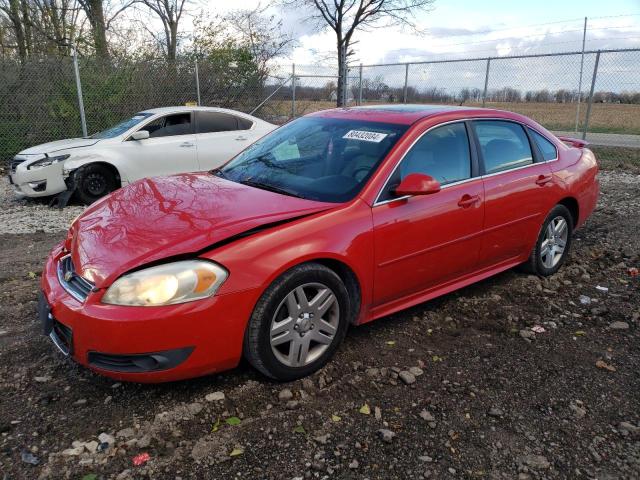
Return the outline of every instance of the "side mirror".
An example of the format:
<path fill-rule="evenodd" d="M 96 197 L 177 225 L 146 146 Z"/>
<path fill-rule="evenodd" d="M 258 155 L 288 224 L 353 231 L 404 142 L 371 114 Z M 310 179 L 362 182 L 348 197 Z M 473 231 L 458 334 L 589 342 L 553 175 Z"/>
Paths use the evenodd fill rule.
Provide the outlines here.
<path fill-rule="evenodd" d="M 134 140 L 142 140 L 150 138 L 150 134 L 149 131 L 145 130 L 140 130 L 135 132 L 131 135 L 131 139 Z"/>
<path fill-rule="evenodd" d="M 406 176 L 401 182 L 395 190 L 395 193 L 400 196 L 411 195 L 427 195 L 439 192 L 441 189 L 440 183 L 432 177 L 424 174 L 414 173 Z"/>

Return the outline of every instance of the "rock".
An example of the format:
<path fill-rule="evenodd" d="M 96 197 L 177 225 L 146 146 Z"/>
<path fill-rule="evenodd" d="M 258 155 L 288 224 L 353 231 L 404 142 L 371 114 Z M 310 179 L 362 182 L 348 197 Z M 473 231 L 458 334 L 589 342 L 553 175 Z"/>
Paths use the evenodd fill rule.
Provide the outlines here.
<path fill-rule="evenodd" d="M 299 404 L 299 402 L 294 400 L 288 400 L 285 406 L 286 409 L 291 410 L 298 408 Z"/>
<path fill-rule="evenodd" d="M 40 462 L 39 458 L 32 453 L 28 451 L 25 450 L 21 452 L 21 459 L 23 463 L 26 463 L 34 466 L 39 464 Z"/>
<path fill-rule="evenodd" d="M 205 400 L 209 402 L 222 401 L 226 398 L 224 393 L 220 391 L 215 391 L 217 392 L 210 393 L 205 396 Z"/>
<path fill-rule="evenodd" d="M 577 418 L 582 418 L 586 415 L 587 411 L 583 407 L 583 406 L 582 402 L 576 402 L 570 404 L 569 407 Z"/>
<path fill-rule="evenodd" d="M 312 393 L 315 392 L 316 387 L 312 379 L 308 378 L 304 378 L 302 382 L 302 386 L 304 391 L 308 393 Z"/>
<path fill-rule="evenodd" d="M 136 443 L 137 447 L 142 448 L 148 448 L 151 442 L 151 438 L 150 435 L 145 435 L 138 439 L 137 439 Z"/>
<path fill-rule="evenodd" d="M 327 444 L 329 436 L 330 435 L 326 434 L 324 435 L 318 436 L 314 438 L 314 441 L 323 445 Z"/>
<path fill-rule="evenodd" d="M 284 401 L 288 401 L 292 399 L 293 398 L 293 394 L 291 390 L 289 389 L 284 389 L 279 392 L 278 396 L 279 400 Z"/>
<path fill-rule="evenodd" d="M 97 441 L 93 440 L 95 441 L 86 442 L 84 445 L 85 449 L 91 453 L 96 453 L 98 446 L 99 445 Z"/>
<path fill-rule="evenodd" d="M 615 321 L 609 325 L 609 329 L 616 330 L 627 330 L 629 329 L 629 325 L 627 322 L 619 321 Z"/>
<path fill-rule="evenodd" d="M 77 456 L 81 455 L 84 451 L 85 449 L 84 445 L 81 445 L 68 449 L 62 451 L 62 455 L 67 456 Z"/>
<path fill-rule="evenodd" d="M 129 439 L 133 437 L 135 434 L 135 432 L 133 428 L 129 427 L 129 428 L 122 429 L 117 432 L 116 435 L 117 438 Z"/>
<path fill-rule="evenodd" d="M 106 443 L 110 446 L 114 444 L 115 444 L 115 438 L 111 435 L 104 432 L 98 436 L 99 443 L 100 441 L 101 445 L 102 443 Z"/>
<path fill-rule="evenodd" d="M 535 455 L 526 455 L 519 458 L 519 463 L 533 469 L 547 469 L 550 467 L 550 463 L 547 458 L 541 455 Z"/>
<path fill-rule="evenodd" d="M 365 370 L 365 374 L 369 377 L 373 377 L 374 378 L 379 376 L 380 374 L 380 372 L 378 368 L 369 368 Z"/>
<path fill-rule="evenodd" d="M 348 467 L 351 469 L 357 469 L 359 467 L 359 463 L 358 461 L 354 459 L 353 461 L 349 463 Z"/>
<path fill-rule="evenodd" d="M 412 384 L 416 382 L 416 378 L 413 374 L 408 371 L 400 371 L 398 375 L 401 380 L 407 385 L 408 385 Z"/>
<path fill-rule="evenodd" d="M 435 422 L 436 420 L 434 416 L 428 411 L 426 410 L 422 410 L 419 415 L 421 418 L 428 422 Z"/>
<path fill-rule="evenodd" d="M 590 305 L 591 303 L 591 298 L 588 296 L 584 295 L 580 295 L 579 300 L 582 305 Z"/>
<path fill-rule="evenodd" d="M 383 441 L 387 443 L 391 443 L 396 434 L 390 430 L 386 429 L 379 429 L 377 433 Z"/>
<path fill-rule="evenodd" d="M 418 459 L 423 462 L 430 463 L 433 461 L 433 458 L 429 456 L 419 456 Z"/>
<path fill-rule="evenodd" d="M 488 412 L 488 414 L 489 416 L 498 418 L 504 416 L 504 411 L 497 407 L 492 407 Z"/>
<path fill-rule="evenodd" d="M 374 408 L 374 416 L 376 420 L 380 420 L 382 419 L 382 415 L 380 407 L 376 406 Z"/>
<path fill-rule="evenodd" d="M 187 409 L 191 415 L 196 415 L 200 413 L 203 409 L 204 408 L 202 404 L 197 402 L 196 402 L 189 404 L 187 407 Z"/>
<path fill-rule="evenodd" d="M 87 400 L 83 398 L 78 400 L 73 403 L 74 406 L 81 406 L 87 404 Z"/>
<path fill-rule="evenodd" d="M 34 377 L 34 381 L 38 383 L 45 383 L 50 381 L 52 377 L 48 376 L 36 376 L 38 377 Z"/>
<path fill-rule="evenodd" d="M 620 422 L 618 428 L 620 432 L 623 436 L 629 436 L 627 435 L 636 436 L 640 436 L 640 426 L 636 426 L 629 422 L 624 421 L 626 422 Z"/>
<path fill-rule="evenodd" d="M 409 368 L 409 372 L 415 376 L 416 377 L 423 375 L 424 371 L 419 367 L 414 366 Z"/>
<path fill-rule="evenodd" d="M 534 339 L 535 339 L 535 334 L 534 332 L 529 330 L 524 329 L 519 331 L 519 333 L 520 337 L 524 339 L 525 341 L 530 342 Z"/>

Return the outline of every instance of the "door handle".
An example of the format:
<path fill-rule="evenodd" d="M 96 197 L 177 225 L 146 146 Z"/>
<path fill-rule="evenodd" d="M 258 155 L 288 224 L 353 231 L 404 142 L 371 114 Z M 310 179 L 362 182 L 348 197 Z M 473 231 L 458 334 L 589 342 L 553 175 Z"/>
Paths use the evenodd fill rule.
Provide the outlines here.
<path fill-rule="evenodd" d="M 193 143 L 189 142 L 184 142 L 180 144 L 180 147 L 184 147 L 186 148 L 193 147 L 194 145 Z"/>
<path fill-rule="evenodd" d="M 476 195 L 472 196 L 468 194 L 464 194 L 460 200 L 459 199 L 458 206 L 459 206 L 463 208 L 467 208 L 474 205 L 475 204 L 480 201 L 480 196 Z"/>
<path fill-rule="evenodd" d="M 240 141 L 246 141 L 247 139 L 247 137 L 243 136 L 239 136 L 235 138 L 235 140 Z"/>
<path fill-rule="evenodd" d="M 540 186 L 543 186 L 552 181 L 553 179 L 551 175 L 539 175 L 539 176 L 536 181 L 536 184 Z"/>

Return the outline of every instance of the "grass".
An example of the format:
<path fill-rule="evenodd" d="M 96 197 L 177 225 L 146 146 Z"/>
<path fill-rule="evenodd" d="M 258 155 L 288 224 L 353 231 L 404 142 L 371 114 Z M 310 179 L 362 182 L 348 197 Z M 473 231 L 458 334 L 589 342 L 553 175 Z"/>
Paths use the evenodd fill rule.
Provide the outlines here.
<path fill-rule="evenodd" d="M 501 102 L 487 102 L 486 107 L 494 108 L 516 112 L 529 117 L 551 130 L 562 131 L 574 131 L 575 125 L 576 105 L 571 103 Z M 596 133 L 640 134 L 640 104 L 610 104 L 599 103 L 593 104 L 589 126 L 589 132 Z M 270 101 L 257 113 L 285 120 L 291 115 L 291 102 L 287 100 Z M 296 103 L 297 116 L 320 110 L 335 108 L 335 102 L 299 99 Z M 581 106 L 579 132 L 583 127 L 587 106 L 584 102 Z M 476 103 L 467 103 L 468 106 L 481 106 Z"/>
<path fill-rule="evenodd" d="M 636 173 L 640 173 L 640 149 L 620 147 L 613 147 L 591 146 L 589 148 L 594 152 L 598 160 L 600 167 L 604 170 L 624 170 Z"/>

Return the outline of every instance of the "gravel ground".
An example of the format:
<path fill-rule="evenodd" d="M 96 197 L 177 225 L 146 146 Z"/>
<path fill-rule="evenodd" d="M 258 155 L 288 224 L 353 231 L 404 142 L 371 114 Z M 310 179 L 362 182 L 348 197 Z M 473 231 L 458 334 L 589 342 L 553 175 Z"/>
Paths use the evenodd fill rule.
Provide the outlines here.
<path fill-rule="evenodd" d="M 16 197 L 8 179 L 3 175 L 0 179 L 0 228 L 0 234 L 24 234 L 42 231 L 52 233 L 68 228 L 74 218 L 82 212 L 85 207 L 73 203 L 62 209 L 48 208 L 48 199 L 44 199 L 35 201 L 30 199 Z"/>
<path fill-rule="evenodd" d="M 640 479 L 640 279 L 632 268 L 640 266 L 640 175 L 603 172 L 601 205 L 584 228 L 577 232 L 570 261 L 553 277 L 545 279 L 510 271 L 465 289 L 351 331 L 332 363 L 310 378 L 286 384 L 271 383 L 245 365 L 225 374 L 165 385 L 120 384 L 95 375 L 61 357 L 40 333 L 35 317 L 35 301 L 41 265 L 50 247 L 64 236 L 64 232 L 45 233 L 66 226 L 81 208 L 57 211 L 28 202 L 3 201 L 0 270 L 0 470 L 4 479 L 41 478 L 104 479 L 248 478 L 267 479 L 322 478 L 365 479 L 481 478 L 496 479 L 569 478 Z"/>

